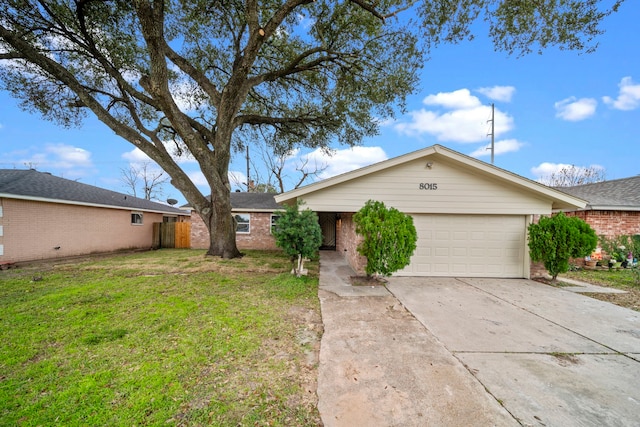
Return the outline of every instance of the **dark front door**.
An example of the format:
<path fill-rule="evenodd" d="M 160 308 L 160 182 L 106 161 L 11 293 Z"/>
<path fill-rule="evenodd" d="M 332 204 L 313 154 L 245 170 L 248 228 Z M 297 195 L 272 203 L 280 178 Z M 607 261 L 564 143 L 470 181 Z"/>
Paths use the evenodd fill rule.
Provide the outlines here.
<path fill-rule="evenodd" d="M 320 212 L 319 215 L 319 222 L 321 227 L 322 233 L 322 244 L 321 249 L 326 250 L 335 250 L 336 246 L 336 214 L 332 213 Z"/>

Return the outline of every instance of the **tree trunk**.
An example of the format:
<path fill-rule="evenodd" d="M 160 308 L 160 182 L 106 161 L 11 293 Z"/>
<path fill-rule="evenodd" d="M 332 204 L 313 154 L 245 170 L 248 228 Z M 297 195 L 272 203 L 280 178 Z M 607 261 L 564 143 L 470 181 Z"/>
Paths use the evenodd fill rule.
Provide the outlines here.
<path fill-rule="evenodd" d="M 215 194 L 212 192 L 211 202 L 206 210 L 209 212 L 201 212 L 201 216 L 207 227 L 209 232 L 209 248 L 206 255 L 213 256 L 218 256 L 227 259 L 235 258 L 242 255 L 237 248 L 236 243 L 235 226 L 233 217 L 231 213 L 230 195 L 228 191 L 226 193 L 222 192 L 217 192 L 223 194 Z"/>

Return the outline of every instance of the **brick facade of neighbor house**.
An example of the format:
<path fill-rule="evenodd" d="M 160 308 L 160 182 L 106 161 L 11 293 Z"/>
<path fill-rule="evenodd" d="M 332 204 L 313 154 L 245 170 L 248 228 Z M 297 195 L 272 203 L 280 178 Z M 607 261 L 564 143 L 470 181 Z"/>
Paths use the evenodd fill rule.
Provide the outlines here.
<path fill-rule="evenodd" d="M 236 233 L 236 243 L 239 250 L 251 249 L 262 250 L 271 250 L 278 249 L 275 243 L 275 239 L 270 230 L 272 213 L 268 212 L 250 212 L 250 233 Z M 209 249 L 209 233 L 200 215 L 192 211 L 191 222 L 191 247 L 194 249 Z"/>
<path fill-rule="evenodd" d="M 184 221 L 187 213 L 171 206 L 54 176 L 49 173 L 34 170 L 0 169 L 0 262 L 23 262 L 72 257 L 134 249 L 151 249 L 154 245 L 154 223 Z"/>
<path fill-rule="evenodd" d="M 142 224 L 131 224 L 132 209 L 115 209 L 14 199 L 0 199 L 0 204 L 2 208 L 0 244 L 3 248 L 0 261 L 19 262 L 62 258 L 132 249 L 150 249 L 152 245 L 153 223 L 163 221 L 163 213 L 142 212 Z"/>
<path fill-rule="evenodd" d="M 614 211 L 591 210 L 587 211 L 581 211 L 567 212 L 566 215 L 579 217 L 589 224 L 598 236 L 603 235 L 609 237 L 613 237 L 621 235 L 635 235 L 640 234 L 640 212 L 636 211 Z"/>

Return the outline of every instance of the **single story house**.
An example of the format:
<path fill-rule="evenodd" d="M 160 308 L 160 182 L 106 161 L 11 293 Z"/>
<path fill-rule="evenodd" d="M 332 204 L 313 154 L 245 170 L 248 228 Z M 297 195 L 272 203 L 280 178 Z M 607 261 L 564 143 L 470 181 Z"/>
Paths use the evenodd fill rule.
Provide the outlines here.
<path fill-rule="evenodd" d="M 275 202 L 273 193 L 231 192 L 231 198 L 232 212 L 236 222 L 236 244 L 239 249 L 255 249 L 266 250 L 277 249 L 274 236 L 271 231 L 277 217 L 277 212 L 283 209 L 281 205 Z M 195 249 L 209 249 L 209 233 L 203 220 L 197 213 L 192 212 L 191 219 L 191 247 Z M 187 204 L 181 209 L 192 210 L 191 206 Z"/>
<path fill-rule="evenodd" d="M 356 250 L 358 239 L 354 230 L 353 215 L 370 199 L 377 200 L 412 216 L 418 233 L 417 248 L 408 266 L 395 274 L 411 276 L 435 276 L 529 278 L 531 266 L 527 242 L 527 229 L 537 215 L 548 215 L 557 210 L 567 211 L 585 208 L 586 201 L 439 145 L 426 148 L 318 182 L 275 196 L 276 202 L 283 204 L 303 201 L 306 206 L 319 214 L 326 246 L 332 245 L 342 253 L 356 271 L 362 272 L 366 261 Z"/>
<path fill-rule="evenodd" d="M 622 235 L 640 235 L 640 176 L 600 182 L 571 187 L 557 188 L 567 194 L 589 201 L 584 208 L 566 209 L 565 213 L 581 218 L 595 230 L 596 234 L 611 237 Z"/>
<path fill-rule="evenodd" d="M 0 263 L 6 263 L 60 258 L 130 249 L 148 249 L 152 247 L 153 237 L 153 222 L 180 222 L 188 220 L 189 213 L 170 206 L 54 176 L 49 173 L 32 170 L 0 169 Z"/>

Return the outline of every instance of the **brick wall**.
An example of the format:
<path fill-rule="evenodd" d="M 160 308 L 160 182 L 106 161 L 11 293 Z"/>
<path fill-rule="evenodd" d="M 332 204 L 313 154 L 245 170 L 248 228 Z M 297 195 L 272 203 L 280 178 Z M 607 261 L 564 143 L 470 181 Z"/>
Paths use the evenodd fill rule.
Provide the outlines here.
<path fill-rule="evenodd" d="M 117 251 L 127 249 L 150 249 L 153 241 L 153 222 L 162 222 L 163 214 L 143 212 L 143 224 L 131 225 L 131 210 L 102 208 L 11 199 L 0 199 L 2 208 L 0 244 L 3 248 L 3 253 L 0 257 L 0 261 L 9 261 L 13 262 L 43 260 Z"/>
<path fill-rule="evenodd" d="M 340 218 L 337 222 L 336 229 L 336 250 L 343 254 L 353 269 L 359 274 L 364 274 L 367 261 L 366 257 L 360 255 L 357 251 L 357 247 L 362 238 L 355 233 L 355 226 L 352 213 L 342 213 Z"/>
<path fill-rule="evenodd" d="M 604 235 L 608 237 L 613 237 L 621 235 L 633 235 L 640 234 L 640 212 L 628 211 L 602 211 L 595 210 L 591 211 L 585 211 L 567 212 L 566 216 L 576 216 L 582 219 L 586 222 L 593 228 L 597 235 Z"/>
<path fill-rule="evenodd" d="M 236 233 L 236 244 L 239 250 L 247 249 L 270 250 L 277 249 L 274 236 L 271 233 L 271 212 L 252 212 L 250 215 L 250 233 Z M 192 212 L 191 221 L 191 247 L 194 249 L 209 249 L 209 233 L 202 218 L 196 212 Z"/>

